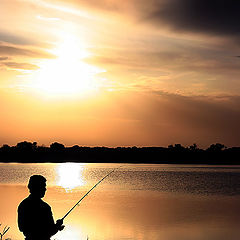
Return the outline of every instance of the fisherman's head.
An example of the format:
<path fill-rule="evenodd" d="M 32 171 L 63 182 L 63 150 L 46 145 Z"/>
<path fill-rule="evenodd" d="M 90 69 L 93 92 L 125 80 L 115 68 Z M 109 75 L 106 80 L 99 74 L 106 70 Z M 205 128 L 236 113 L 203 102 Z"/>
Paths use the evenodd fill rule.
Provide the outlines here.
<path fill-rule="evenodd" d="M 32 196 L 39 198 L 40 198 L 44 197 L 46 190 L 46 178 L 40 175 L 34 175 L 30 177 L 28 185 L 29 190 Z"/>

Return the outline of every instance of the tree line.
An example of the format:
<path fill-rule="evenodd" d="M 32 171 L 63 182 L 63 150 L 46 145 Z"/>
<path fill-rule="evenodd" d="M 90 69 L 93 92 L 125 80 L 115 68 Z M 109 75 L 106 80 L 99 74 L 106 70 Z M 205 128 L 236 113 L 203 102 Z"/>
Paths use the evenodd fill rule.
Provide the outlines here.
<path fill-rule="evenodd" d="M 89 147 L 76 145 L 69 147 L 67 147 L 60 143 L 56 142 L 52 143 L 49 147 L 42 145 L 40 146 L 35 142 L 22 141 L 24 142 L 18 142 L 16 146 L 11 146 L 4 144 L 0 149 L 0 162 L 28 162 L 32 163 L 51 162 L 88 162 L 97 163 L 95 162 L 104 163 L 149 163 L 172 164 L 240 164 L 240 147 L 235 147 L 227 148 L 224 144 L 218 143 L 212 144 L 206 149 L 201 149 L 195 144 L 185 147 L 180 144 L 170 145 L 167 147 L 113 147 L 115 148 L 107 147 Z"/>

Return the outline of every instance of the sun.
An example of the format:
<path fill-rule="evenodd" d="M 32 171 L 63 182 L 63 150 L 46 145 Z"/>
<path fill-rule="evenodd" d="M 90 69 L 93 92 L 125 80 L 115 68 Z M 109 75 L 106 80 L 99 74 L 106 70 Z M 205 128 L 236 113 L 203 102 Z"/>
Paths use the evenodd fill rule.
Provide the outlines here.
<path fill-rule="evenodd" d="M 90 92 L 96 91 L 100 88 L 101 79 L 96 75 L 106 71 L 95 66 L 89 65 L 83 60 L 91 55 L 86 49 L 86 48 L 81 40 L 75 36 L 67 35 L 63 39 L 60 43 L 58 43 L 56 48 L 51 51 L 58 58 L 46 60 L 40 64 L 40 68 L 37 72 L 33 82 L 32 87 L 45 94 L 50 95 L 61 95 L 82 94 L 86 94 Z"/>

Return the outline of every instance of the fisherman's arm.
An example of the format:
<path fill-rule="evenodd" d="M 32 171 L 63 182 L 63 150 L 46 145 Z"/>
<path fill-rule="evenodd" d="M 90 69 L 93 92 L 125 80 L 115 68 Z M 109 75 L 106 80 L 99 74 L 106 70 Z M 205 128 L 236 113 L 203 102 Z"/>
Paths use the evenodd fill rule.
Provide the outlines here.
<path fill-rule="evenodd" d="M 51 236 L 55 235 L 58 231 L 62 231 L 63 230 L 65 226 L 63 224 L 63 220 L 61 219 L 57 220 L 55 224 L 52 213 L 51 208 L 49 208 L 50 212 L 49 210 L 49 217 L 48 215 L 49 221 L 49 235 Z"/>
<path fill-rule="evenodd" d="M 22 202 L 19 206 L 17 212 L 18 210 L 18 227 L 20 231 L 24 233 L 24 231 L 25 233 L 28 225 L 27 215 L 26 217 L 28 211 L 26 210 L 28 209 L 24 209 L 24 205 Z"/>

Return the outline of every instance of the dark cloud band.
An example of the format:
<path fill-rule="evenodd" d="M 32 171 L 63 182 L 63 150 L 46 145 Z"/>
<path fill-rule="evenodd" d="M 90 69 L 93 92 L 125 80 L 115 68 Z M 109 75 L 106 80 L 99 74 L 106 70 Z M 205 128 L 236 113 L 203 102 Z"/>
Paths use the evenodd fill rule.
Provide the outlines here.
<path fill-rule="evenodd" d="M 180 0 L 163 0 L 165 1 L 157 0 L 159 1 L 154 1 L 155 3 L 150 13 L 146 15 L 146 20 L 150 21 L 155 24 L 165 24 L 174 29 L 180 31 L 201 32 L 209 34 L 218 35 L 226 35 L 231 36 L 240 35 L 240 1 L 234 0 Z"/>
<path fill-rule="evenodd" d="M 240 1 L 236 0 L 161 0 L 130 0 L 126 1 L 108 0 L 93 0 L 89 1 L 81 0 L 69 0 L 67 1 L 80 7 L 87 6 L 91 8 L 95 8 L 101 11 L 111 11 L 117 12 L 126 16 L 127 15 L 132 18 L 138 18 L 144 21 L 152 23 L 156 26 L 160 27 L 164 24 L 176 31 L 181 31 L 198 32 L 215 35 L 234 36 L 240 36 Z M 58 2 L 65 2 L 65 0 L 54 0 Z"/>

